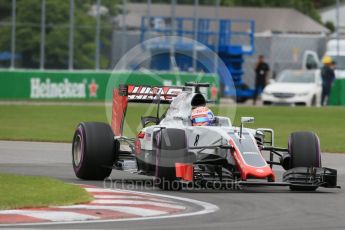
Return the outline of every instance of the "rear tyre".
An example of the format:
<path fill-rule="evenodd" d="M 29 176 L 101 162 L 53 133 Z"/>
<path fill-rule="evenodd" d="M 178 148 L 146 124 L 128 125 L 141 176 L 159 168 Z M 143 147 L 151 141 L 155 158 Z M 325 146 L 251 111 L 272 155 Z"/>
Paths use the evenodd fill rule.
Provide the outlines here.
<path fill-rule="evenodd" d="M 111 166 L 113 165 L 115 158 L 115 146 L 114 135 L 111 127 L 107 124 L 96 122 L 85 122 L 78 125 L 73 138 L 72 151 L 72 162 L 74 171 L 76 176 L 81 179 L 90 180 L 102 180 L 110 175 L 111 171 L 112 171 Z"/>
<path fill-rule="evenodd" d="M 290 168 L 303 167 L 321 167 L 321 155 L 319 139 L 314 133 L 310 132 L 295 132 L 290 135 L 288 149 L 291 156 L 290 161 Z M 290 186 L 290 189 L 296 191 L 313 191 L 317 189 L 317 186 Z"/>
<path fill-rule="evenodd" d="M 163 129 L 157 133 L 156 139 L 157 145 L 157 153 L 156 178 L 156 184 L 160 189 L 165 190 L 180 190 L 182 186 L 176 177 L 175 163 L 182 163 L 186 161 L 187 151 L 187 143 L 186 136 L 184 130 L 176 129 Z"/>

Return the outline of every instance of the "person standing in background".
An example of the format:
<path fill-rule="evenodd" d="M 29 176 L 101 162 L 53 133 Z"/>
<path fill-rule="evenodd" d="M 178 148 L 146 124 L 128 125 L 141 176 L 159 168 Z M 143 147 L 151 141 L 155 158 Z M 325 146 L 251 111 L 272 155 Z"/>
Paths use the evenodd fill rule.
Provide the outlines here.
<path fill-rule="evenodd" d="M 253 106 L 254 104 L 255 106 L 258 95 L 261 94 L 261 93 L 266 85 L 267 80 L 267 76 L 270 69 L 269 70 L 269 65 L 265 62 L 263 54 L 258 56 L 258 61 L 255 68 L 256 79 L 255 80 L 255 89 L 253 101 Z"/>
<path fill-rule="evenodd" d="M 325 56 L 322 61 L 323 65 L 322 70 L 321 68 L 322 85 L 322 89 L 321 106 L 324 106 L 328 104 L 328 100 L 331 90 L 333 83 L 333 82 L 335 79 L 334 65 L 331 57 L 327 56 Z"/>
<path fill-rule="evenodd" d="M 331 63 L 331 67 L 335 72 L 336 68 L 336 63 L 333 59 Z"/>

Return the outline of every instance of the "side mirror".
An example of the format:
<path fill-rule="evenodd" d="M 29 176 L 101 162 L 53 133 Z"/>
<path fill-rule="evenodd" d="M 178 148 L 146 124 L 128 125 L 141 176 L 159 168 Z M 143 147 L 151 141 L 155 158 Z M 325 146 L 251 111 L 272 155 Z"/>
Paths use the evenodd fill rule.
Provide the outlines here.
<path fill-rule="evenodd" d="M 255 119 L 254 117 L 241 117 L 241 121 L 240 134 L 240 138 L 242 138 L 243 126 L 244 123 L 254 123 Z"/>
<path fill-rule="evenodd" d="M 159 124 L 160 121 L 159 118 L 150 116 L 146 117 L 141 117 L 141 122 L 143 127 L 145 127 L 151 123 L 156 125 Z"/>
<path fill-rule="evenodd" d="M 241 117 L 241 124 L 246 123 L 254 123 L 255 119 L 254 117 Z"/>

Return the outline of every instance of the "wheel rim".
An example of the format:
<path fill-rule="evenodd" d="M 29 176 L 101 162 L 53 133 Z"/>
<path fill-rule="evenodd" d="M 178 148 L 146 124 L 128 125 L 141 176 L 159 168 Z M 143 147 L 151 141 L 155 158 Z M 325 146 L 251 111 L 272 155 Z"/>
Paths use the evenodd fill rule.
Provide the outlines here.
<path fill-rule="evenodd" d="M 78 134 L 75 139 L 74 143 L 73 152 L 73 160 L 76 167 L 78 167 L 80 165 L 82 157 L 82 139 L 80 135 Z"/>

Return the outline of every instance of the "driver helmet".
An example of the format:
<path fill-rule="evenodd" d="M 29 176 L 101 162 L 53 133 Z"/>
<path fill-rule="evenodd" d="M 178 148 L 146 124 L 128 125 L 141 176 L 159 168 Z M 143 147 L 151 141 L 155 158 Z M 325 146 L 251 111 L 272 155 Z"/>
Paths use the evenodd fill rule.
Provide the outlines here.
<path fill-rule="evenodd" d="M 197 107 L 192 110 L 191 119 L 193 127 L 194 126 L 209 126 L 213 124 L 215 120 L 215 118 L 213 112 L 208 108 L 204 106 L 199 106 L 201 107 Z"/>

